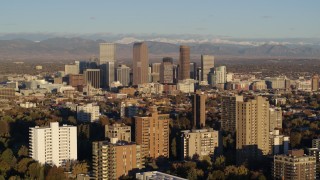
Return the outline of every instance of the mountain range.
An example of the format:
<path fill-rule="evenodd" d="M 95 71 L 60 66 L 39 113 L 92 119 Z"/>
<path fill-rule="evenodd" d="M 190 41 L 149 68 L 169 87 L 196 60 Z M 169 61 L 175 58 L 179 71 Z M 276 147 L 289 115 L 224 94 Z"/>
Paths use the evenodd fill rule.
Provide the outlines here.
<path fill-rule="evenodd" d="M 285 41 L 279 42 L 271 41 L 267 42 L 261 41 L 250 41 L 223 39 L 201 40 L 181 40 L 166 38 L 153 38 L 146 41 L 149 48 L 149 56 L 151 60 L 159 60 L 165 56 L 170 56 L 177 60 L 179 53 L 179 44 L 189 45 L 191 48 L 191 59 L 196 61 L 200 59 L 200 54 L 208 54 L 213 55 L 219 59 L 237 59 L 252 58 L 261 59 L 265 58 L 290 59 L 302 58 L 311 59 L 318 59 L 320 56 L 320 46 L 318 43 L 286 42 Z M 35 60 L 51 61 L 58 60 L 84 60 L 100 56 L 99 55 L 99 43 L 107 41 L 99 39 L 97 40 L 75 37 L 57 37 L 39 41 L 35 41 L 24 39 L 0 40 L 0 60 L 10 60 L 14 61 Z M 134 42 L 145 40 L 133 37 L 124 37 L 121 39 L 114 39 L 113 42 L 117 43 L 117 58 L 121 61 L 127 61 L 132 59 L 132 47 Z"/>

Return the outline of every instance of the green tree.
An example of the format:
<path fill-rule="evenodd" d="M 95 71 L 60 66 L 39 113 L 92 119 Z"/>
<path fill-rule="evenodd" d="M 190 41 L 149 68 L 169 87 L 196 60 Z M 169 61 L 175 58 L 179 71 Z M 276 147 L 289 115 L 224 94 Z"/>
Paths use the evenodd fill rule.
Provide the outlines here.
<path fill-rule="evenodd" d="M 45 179 L 48 180 L 61 180 L 66 179 L 66 177 L 62 168 L 54 166 L 52 167 L 50 167 L 46 175 Z"/>
<path fill-rule="evenodd" d="M 198 178 L 197 174 L 197 170 L 195 169 L 191 169 L 185 173 L 187 173 L 187 179 L 190 180 L 197 180 Z"/>
<path fill-rule="evenodd" d="M 259 175 L 258 178 L 258 180 L 267 180 L 267 178 L 263 175 Z"/>
<path fill-rule="evenodd" d="M 20 160 L 16 166 L 16 169 L 19 173 L 26 174 L 28 169 L 29 164 L 33 161 L 31 158 L 24 158 Z"/>
<path fill-rule="evenodd" d="M 12 166 L 16 164 L 16 159 L 11 149 L 7 148 L 2 154 L 0 158 L 0 161 L 6 162 L 8 164 L 12 167 Z"/>
<path fill-rule="evenodd" d="M 214 166 L 219 169 L 223 169 L 225 166 L 225 157 L 221 155 L 222 156 L 217 157 L 214 163 Z"/>
<path fill-rule="evenodd" d="M 69 116 L 68 118 L 68 122 L 71 124 L 76 125 L 77 123 L 77 121 L 75 117 L 73 116 Z"/>
<path fill-rule="evenodd" d="M 2 120 L 0 120 L 0 136 L 5 137 L 9 137 L 10 133 L 10 129 L 8 121 Z"/>
<path fill-rule="evenodd" d="M 0 161 L 0 174 L 1 174 L 5 175 L 11 168 L 10 164 L 4 161 Z"/>
<path fill-rule="evenodd" d="M 30 177 L 32 179 L 41 179 L 42 176 L 40 175 L 44 172 L 40 172 L 43 171 L 43 167 L 40 166 L 42 165 L 38 164 L 40 163 L 34 162 L 32 163 L 28 166 L 28 173 L 27 173 Z"/>
<path fill-rule="evenodd" d="M 18 156 L 21 158 L 22 157 L 27 157 L 28 155 L 28 148 L 26 146 L 22 145 L 19 150 L 18 152 Z"/>
<path fill-rule="evenodd" d="M 301 139 L 301 133 L 299 132 L 291 132 L 290 139 L 291 147 L 294 148 L 300 145 Z"/>
<path fill-rule="evenodd" d="M 207 179 L 210 180 L 225 180 L 225 176 L 223 171 L 219 170 L 217 170 L 213 171 L 211 174 L 210 172 Z"/>
<path fill-rule="evenodd" d="M 87 174 L 88 172 L 88 166 L 86 162 L 78 162 L 80 163 L 76 163 L 72 168 L 72 171 L 73 175 L 82 174 Z"/>
<path fill-rule="evenodd" d="M 176 142 L 176 138 L 173 138 L 171 144 L 171 152 L 173 157 L 176 158 L 177 156 Z"/>

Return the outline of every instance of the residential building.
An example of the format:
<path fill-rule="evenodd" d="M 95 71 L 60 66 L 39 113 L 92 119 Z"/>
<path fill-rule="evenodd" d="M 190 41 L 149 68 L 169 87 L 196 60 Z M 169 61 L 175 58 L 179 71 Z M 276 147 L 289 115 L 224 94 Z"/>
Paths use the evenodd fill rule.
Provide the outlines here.
<path fill-rule="evenodd" d="M 221 120 L 221 128 L 222 130 L 230 132 L 235 133 L 237 128 L 237 116 L 236 118 L 237 112 L 237 102 L 243 102 L 243 96 L 233 95 L 231 96 L 226 96 L 222 97 L 222 101 Z"/>
<path fill-rule="evenodd" d="M 139 117 L 135 116 L 135 140 L 137 144 L 141 145 L 142 157 L 149 157 L 156 158 L 162 156 L 169 157 L 169 123 L 170 121 L 169 114 L 158 114 L 157 108 L 158 107 L 154 106 L 149 109 L 151 116 Z"/>
<path fill-rule="evenodd" d="M 273 179 L 277 179 L 281 180 L 285 179 L 306 180 L 312 180 L 316 179 L 316 158 L 312 156 L 308 156 L 304 155 L 304 151 L 302 150 L 291 150 L 288 155 L 275 155 L 274 158 L 272 176 L 273 174 Z"/>
<path fill-rule="evenodd" d="M 272 155 L 281 154 L 287 154 L 289 149 L 289 136 L 281 135 L 279 130 L 274 130 L 270 132 L 269 136 L 270 142 L 269 141 L 270 147 L 270 153 L 268 153 Z"/>
<path fill-rule="evenodd" d="M 77 160 L 77 126 L 71 126 L 67 125 L 59 126 L 59 122 L 51 122 L 49 127 L 41 127 L 37 126 L 29 128 L 29 153 L 30 157 L 42 164 L 46 164 L 60 166 L 64 165 L 67 161 L 72 160 Z"/>
<path fill-rule="evenodd" d="M 238 154 L 237 153 L 238 162 L 256 159 L 263 155 L 267 155 L 270 151 L 269 138 L 269 103 L 267 99 L 261 96 L 256 96 L 255 99 L 250 99 L 246 101 L 241 102 L 237 102 L 237 112 L 236 116 L 237 120 L 236 141 L 236 147 Z"/>
<path fill-rule="evenodd" d="M 271 132 L 276 129 L 282 129 L 282 112 L 281 108 L 269 108 L 269 131 Z"/>
<path fill-rule="evenodd" d="M 320 149 L 318 148 L 309 148 L 308 151 L 308 155 L 311 156 L 315 157 L 316 159 L 316 179 L 319 179 L 320 177 Z"/>
<path fill-rule="evenodd" d="M 219 152 L 218 148 L 219 149 L 221 145 L 219 143 L 219 131 L 216 131 L 210 128 L 211 129 L 201 129 L 187 130 L 181 131 L 181 143 L 182 155 L 183 155 L 182 159 L 188 157 L 192 158 L 195 155 L 199 155 L 200 159 L 205 156 L 211 156 Z"/>
<path fill-rule="evenodd" d="M 122 176 L 128 175 L 131 171 L 136 170 L 143 168 L 143 159 L 142 159 L 140 146 L 135 144 L 131 142 L 122 141 L 118 141 L 117 138 L 111 138 L 111 142 L 105 141 L 101 141 L 93 142 L 92 147 L 92 153 L 93 157 L 92 157 L 93 179 L 118 179 Z"/>
<path fill-rule="evenodd" d="M 110 139 L 112 138 L 116 138 L 120 141 L 124 141 L 131 142 L 131 127 L 124 124 L 114 123 L 116 124 L 109 125 L 105 125 L 105 137 Z"/>
<path fill-rule="evenodd" d="M 192 99 L 193 117 L 193 128 L 201 129 L 201 128 L 205 127 L 206 115 L 206 100 L 207 96 L 204 92 L 200 91 L 196 91 L 195 94 L 192 95 Z"/>
<path fill-rule="evenodd" d="M 77 108 L 77 119 L 78 121 L 87 122 L 94 122 L 99 120 L 100 111 L 99 106 L 95 105 L 91 103 L 90 104 L 82 105 L 78 105 Z"/>

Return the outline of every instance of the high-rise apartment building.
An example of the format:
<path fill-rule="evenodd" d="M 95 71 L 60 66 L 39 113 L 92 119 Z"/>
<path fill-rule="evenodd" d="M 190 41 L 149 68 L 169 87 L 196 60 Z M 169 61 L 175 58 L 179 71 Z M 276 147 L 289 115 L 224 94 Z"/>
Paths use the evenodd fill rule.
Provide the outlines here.
<path fill-rule="evenodd" d="M 77 108 L 77 120 L 83 122 L 94 122 L 99 120 L 99 116 L 100 114 L 99 109 L 100 111 L 99 106 L 95 105 L 94 106 L 91 102 L 90 104 L 82 105 L 78 105 Z"/>
<path fill-rule="evenodd" d="M 280 131 L 278 130 L 272 130 L 274 131 L 270 132 L 269 138 L 270 140 L 269 145 L 270 143 L 270 153 L 268 153 L 272 155 L 281 154 L 287 154 L 289 149 L 289 137 L 284 135 L 280 135 Z"/>
<path fill-rule="evenodd" d="M 163 57 L 163 62 L 161 63 L 160 70 L 160 83 L 166 84 L 170 84 L 174 82 L 173 79 L 174 79 L 173 70 L 173 59 L 170 57 L 165 57 L 164 59 Z"/>
<path fill-rule="evenodd" d="M 146 43 L 144 42 L 140 42 L 142 43 L 135 43 L 133 47 L 133 85 L 135 85 L 147 83 L 149 82 L 149 77 L 148 70 L 149 64 L 148 51 L 148 47 Z"/>
<path fill-rule="evenodd" d="M 180 50 L 179 65 L 179 74 L 178 76 L 179 80 L 191 79 L 190 78 L 190 47 L 188 46 L 180 46 Z"/>
<path fill-rule="evenodd" d="M 129 86 L 130 82 L 130 68 L 127 66 L 123 64 L 121 65 L 119 65 L 116 70 L 116 75 L 117 81 L 118 81 L 124 86 Z"/>
<path fill-rule="evenodd" d="M 313 139 L 312 142 L 312 148 L 316 148 L 320 149 L 320 139 Z"/>
<path fill-rule="evenodd" d="M 116 49 L 116 45 L 113 43 L 100 43 L 99 45 L 100 49 L 99 53 L 100 51 L 99 65 L 104 64 L 106 64 L 108 62 L 115 62 Z"/>
<path fill-rule="evenodd" d="M 182 159 L 188 157 L 192 158 L 195 155 L 199 155 L 201 159 L 204 156 L 209 156 L 213 155 L 218 152 L 219 147 L 220 149 L 219 138 L 219 131 L 216 131 L 210 128 L 211 129 L 205 129 L 187 130 L 181 131 L 182 135 L 181 134 L 182 141 L 181 145 L 182 153 L 183 156 Z"/>
<path fill-rule="evenodd" d="M 242 102 L 237 102 L 237 112 L 236 116 L 237 120 L 236 141 L 236 150 L 240 153 L 237 158 L 239 157 L 239 161 L 240 161 L 252 158 L 261 157 L 260 155 L 266 155 L 270 152 L 269 146 L 270 148 L 269 141 L 269 103 L 267 99 L 261 96 L 256 96 L 255 99 L 250 99 L 246 101 Z"/>
<path fill-rule="evenodd" d="M 105 137 L 109 138 L 109 139 L 113 138 L 117 138 L 120 141 L 124 141 L 131 142 L 131 127 L 124 124 L 114 123 L 116 124 L 109 125 L 105 125 Z"/>
<path fill-rule="evenodd" d="M 308 155 L 311 156 L 315 157 L 316 161 L 316 179 L 319 179 L 320 177 L 320 149 L 318 148 L 309 148 L 308 151 Z"/>
<path fill-rule="evenodd" d="M 221 120 L 221 128 L 222 130 L 231 132 L 235 133 L 237 128 L 237 116 L 236 118 L 237 112 L 237 102 L 243 102 L 243 96 L 233 95 L 235 96 L 226 96 L 222 97 L 222 101 Z"/>
<path fill-rule="evenodd" d="M 313 139 L 312 142 L 312 148 L 309 148 L 308 151 L 308 155 L 312 156 L 316 158 L 316 179 L 320 179 L 320 139 Z"/>
<path fill-rule="evenodd" d="M 206 114 L 206 110 L 205 105 L 207 96 L 204 92 L 198 91 L 196 91 L 195 94 L 192 95 L 192 99 L 193 117 L 193 128 L 197 128 L 200 129 L 204 127 L 205 127 Z"/>
<path fill-rule="evenodd" d="M 208 77 L 211 70 L 212 69 L 214 68 L 214 56 L 208 55 L 201 55 L 201 81 L 206 81 L 208 84 L 209 80 Z"/>
<path fill-rule="evenodd" d="M 269 111 L 269 131 L 271 132 L 276 129 L 282 129 L 282 112 L 281 108 L 270 108 Z"/>
<path fill-rule="evenodd" d="M 91 85 L 92 87 L 97 89 L 100 88 L 100 70 L 98 69 L 87 69 L 85 70 L 84 71 L 84 76 L 85 84 L 87 85 Z"/>
<path fill-rule="evenodd" d="M 29 149 L 30 157 L 36 160 L 42 164 L 47 164 L 59 166 L 64 165 L 66 161 L 73 160 L 77 160 L 77 126 L 71 126 L 67 125 L 59 126 L 59 122 L 51 122 L 49 127 L 41 127 L 37 126 L 35 127 L 29 128 Z"/>
<path fill-rule="evenodd" d="M 136 169 L 140 169 L 143 167 L 143 163 L 141 155 L 140 146 L 135 144 L 131 142 L 119 141 L 115 138 L 110 140 L 112 142 L 104 141 L 93 142 L 92 150 L 93 159 L 92 157 L 93 175 L 93 179 L 118 179 L 122 176 L 128 175 L 129 171 Z"/>
<path fill-rule="evenodd" d="M 149 157 L 156 158 L 160 156 L 169 157 L 169 120 L 170 122 L 169 114 L 158 114 L 157 107 L 153 106 L 150 109 L 151 116 L 143 117 L 135 117 L 135 140 L 138 145 L 142 145 L 141 146 L 142 157 Z"/>
<path fill-rule="evenodd" d="M 273 169 L 273 179 L 281 180 L 285 179 L 306 180 L 312 180 L 316 179 L 316 158 L 312 156 L 305 156 L 303 150 L 291 150 L 288 155 L 276 155 L 274 156 Z"/>
<path fill-rule="evenodd" d="M 311 80 L 312 87 L 312 91 L 318 91 L 319 89 L 319 76 L 318 75 L 314 75 Z"/>

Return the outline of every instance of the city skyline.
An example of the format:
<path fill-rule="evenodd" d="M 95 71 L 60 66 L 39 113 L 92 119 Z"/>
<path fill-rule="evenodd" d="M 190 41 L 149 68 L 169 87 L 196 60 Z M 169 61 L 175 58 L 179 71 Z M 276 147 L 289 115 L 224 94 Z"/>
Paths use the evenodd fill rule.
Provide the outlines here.
<path fill-rule="evenodd" d="M 66 34 L 70 33 L 89 34 L 102 32 L 106 33 L 123 34 L 184 34 L 211 35 L 219 37 L 248 38 L 320 38 L 319 30 L 320 26 L 317 22 L 320 12 L 316 9 L 320 5 L 318 1 L 313 1 L 306 3 L 295 0 L 291 1 L 287 0 L 279 2 L 274 0 L 266 2 L 247 0 L 249 1 L 231 2 L 208 1 L 197 3 L 190 1 L 184 1 L 183 7 L 179 2 L 166 1 L 156 2 L 143 1 L 135 2 L 126 1 L 116 2 L 102 2 L 93 3 L 82 1 L 74 1 L 64 2 L 60 1 L 48 2 L 35 1 L 29 2 L 18 1 L 2 3 L 0 17 L 1 26 L 0 34 L 17 33 L 51 33 Z"/>
<path fill-rule="evenodd" d="M 0 179 L 77 179 L 81 180 L 98 179 L 173 179 L 177 180 L 218 179 L 224 180 L 243 179 L 261 180 L 270 179 L 292 179 L 303 180 L 320 179 L 320 26 L 318 22 L 320 2 L 312 1 L 305 3 L 297 0 L 267 1 L 248 0 L 240 1 L 219 1 L 215 0 L 191 1 L 146 1 L 107 1 L 61 0 L 46 2 L 35 0 L 31 2 L 17 0 L 9 3 L 5 1 L 0 8 Z"/>

